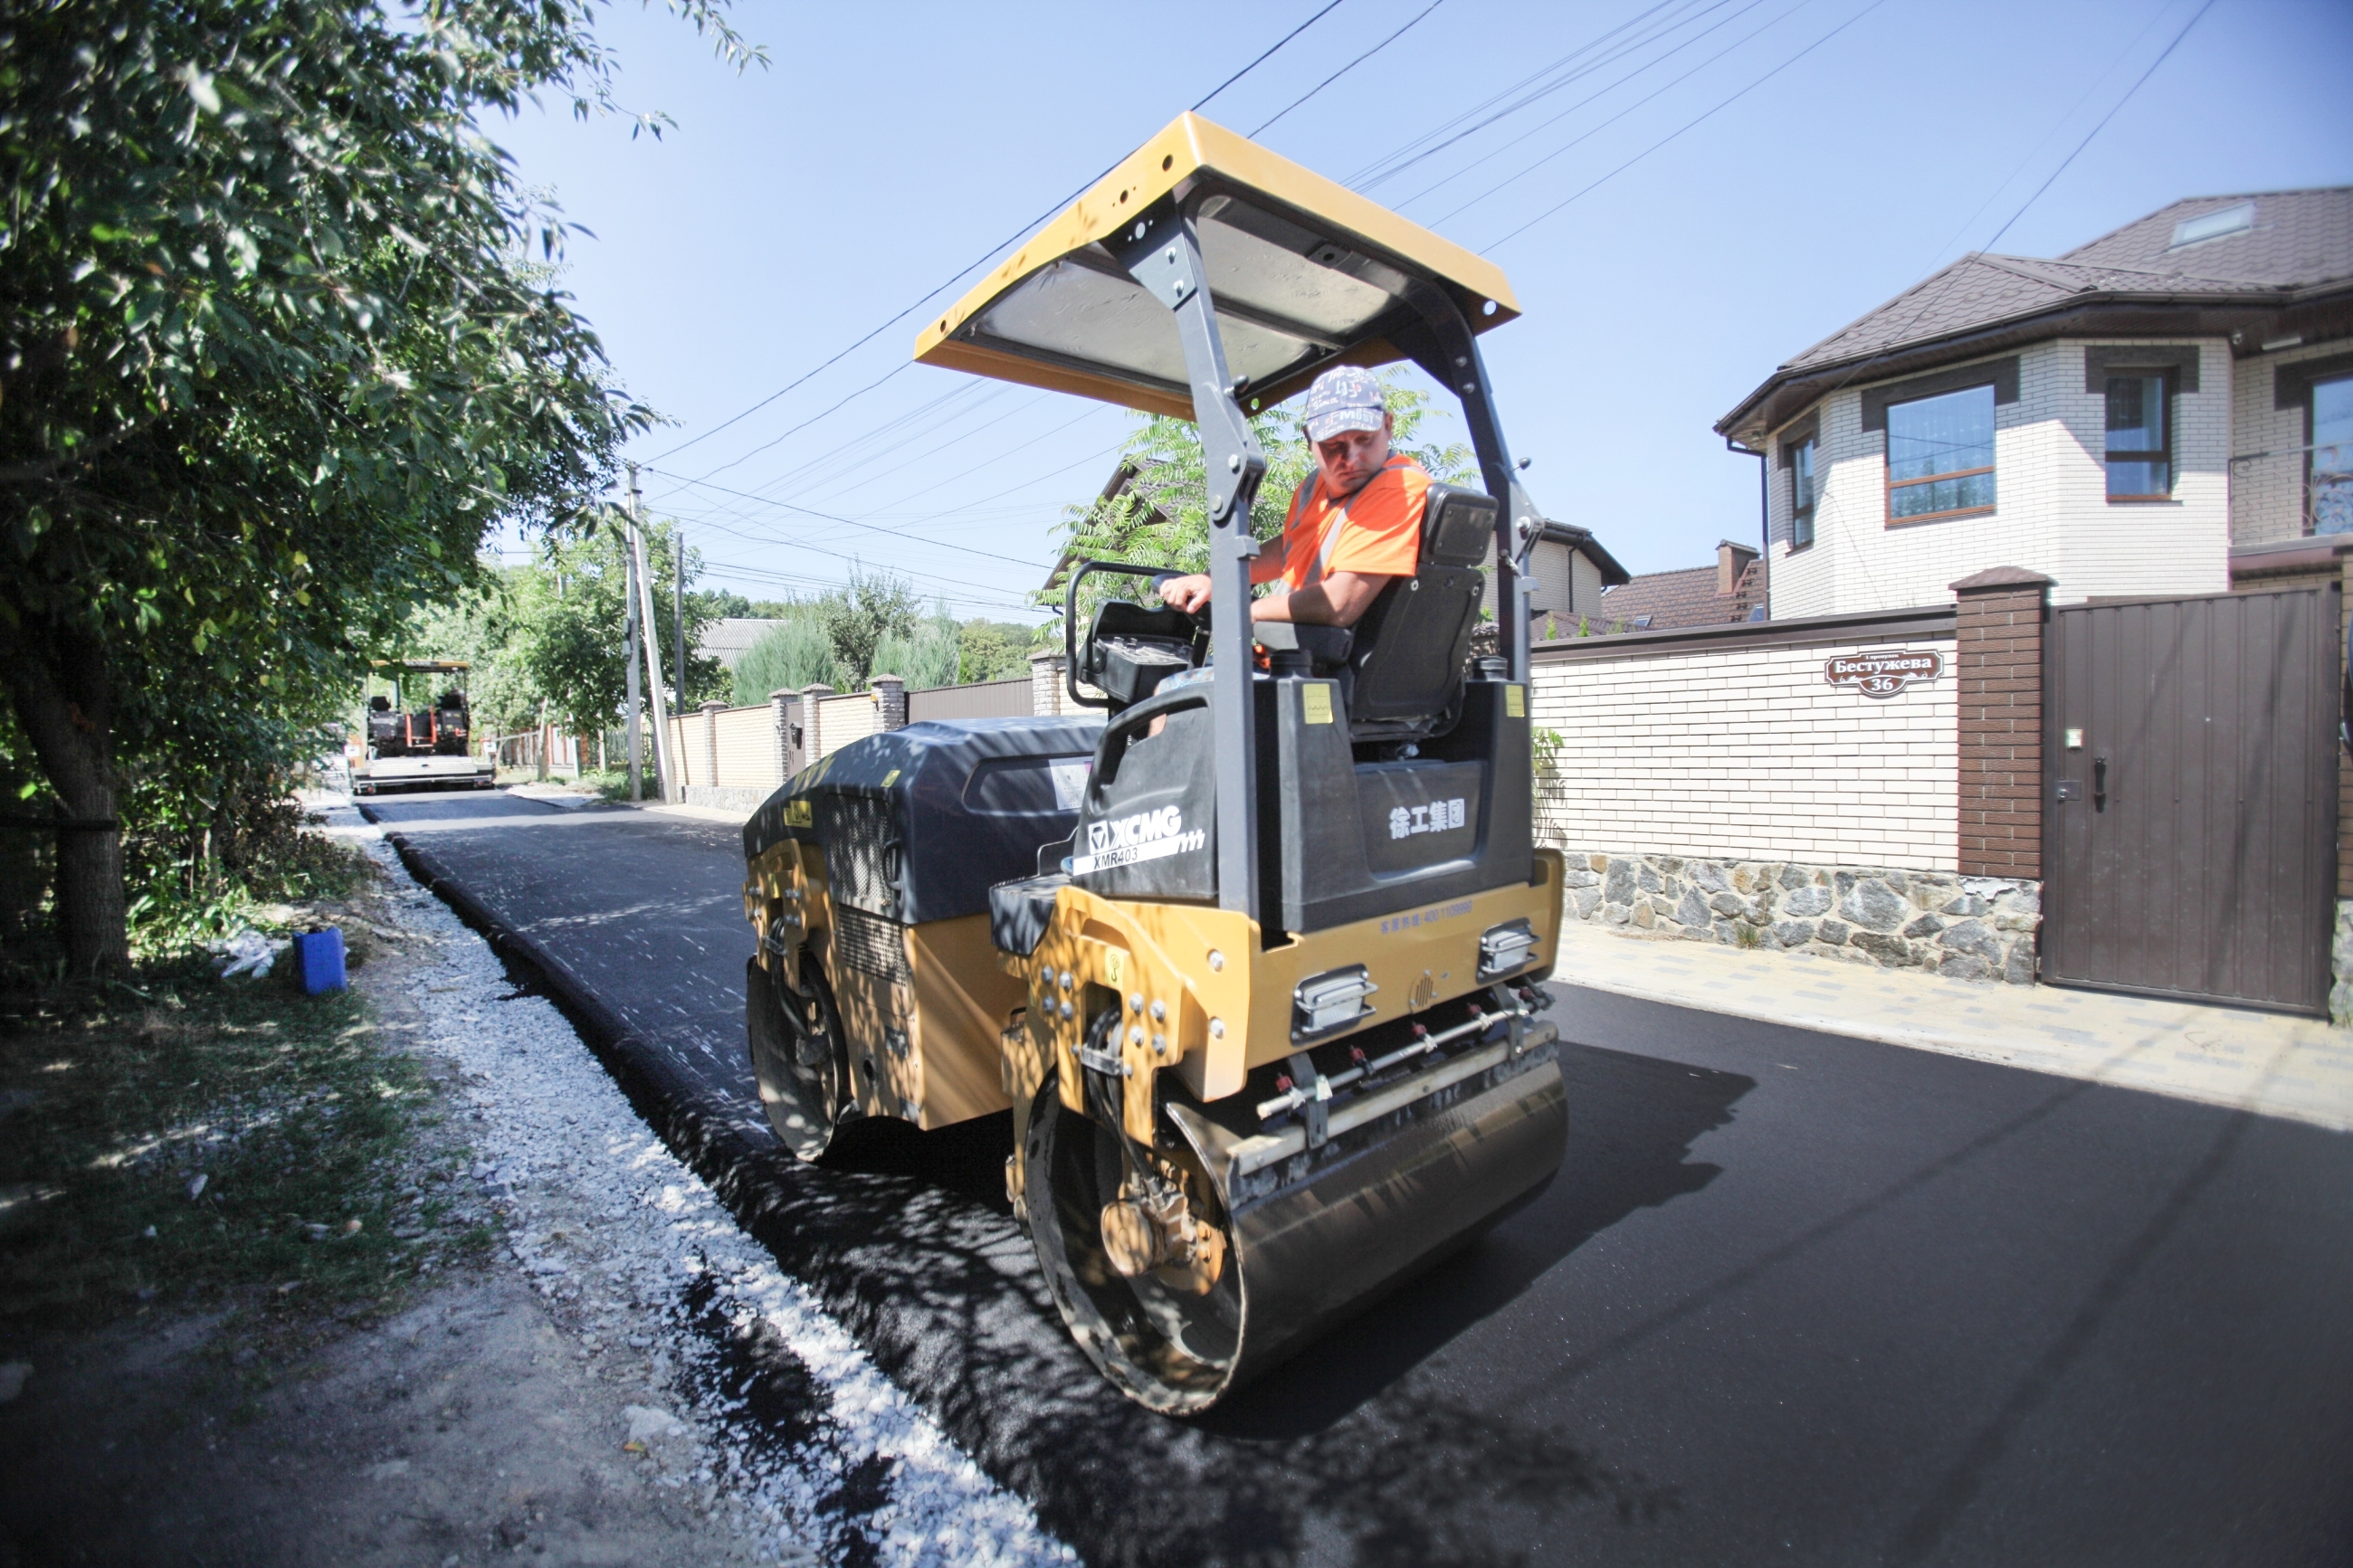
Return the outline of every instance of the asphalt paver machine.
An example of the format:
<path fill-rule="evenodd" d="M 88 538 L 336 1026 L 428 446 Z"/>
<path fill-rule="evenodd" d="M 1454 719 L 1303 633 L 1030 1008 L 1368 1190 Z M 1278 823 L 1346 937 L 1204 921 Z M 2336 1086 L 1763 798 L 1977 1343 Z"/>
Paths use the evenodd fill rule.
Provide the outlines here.
<path fill-rule="evenodd" d="M 917 723 L 849 744 L 790 779 L 746 824 L 749 1045 L 771 1124 L 801 1159 L 819 1159 L 854 1116 L 896 1117 L 932 1129 L 1010 1108 L 1009 1196 L 1071 1333 L 1114 1385 L 1155 1410 L 1196 1412 L 1477 1235 L 1557 1170 L 1567 1130 L 1555 1029 L 1539 1014 L 1562 911 L 1563 863 L 1534 842 L 1524 568 L 1537 513 L 1514 479 L 1476 336 L 1517 314 L 1502 272 L 1479 258 L 1215 124 L 1187 114 L 1133 154 L 920 336 L 919 361 L 1197 420 L 1206 457 L 1214 601 L 1204 616 L 1112 599 L 1077 637 L 1079 580 L 1142 567 L 1082 562 L 1070 580 L 1070 691 L 1093 716 Z M 1250 515 L 1265 463 L 1245 411 L 1274 405 L 1330 365 L 1413 362 L 1459 397 L 1485 489 L 1431 487 L 1417 574 L 1393 582 L 1351 630 L 1250 621 Z M 1472 657 L 1487 563 L 1494 563 L 1502 653 Z"/>
<path fill-rule="evenodd" d="M 369 692 L 363 734 L 347 742 L 346 752 L 353 793 L 369 795 L 385 788 L 438 785 L 476 788 L 495 787 L 495 763 L 489 757 L 473 755 L 470 710 L 465 689 L 470 666 L 466 661 L 434 659 L 400 661 L 371 660 L 368 686 L 389 688 Z"/>

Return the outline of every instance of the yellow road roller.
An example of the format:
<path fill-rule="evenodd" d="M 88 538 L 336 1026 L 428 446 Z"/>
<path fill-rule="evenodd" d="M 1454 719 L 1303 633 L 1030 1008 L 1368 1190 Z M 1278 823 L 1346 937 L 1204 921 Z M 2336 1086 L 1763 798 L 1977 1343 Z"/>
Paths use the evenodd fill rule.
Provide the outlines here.
<path fill-rule="evenodd" d="M 795 775 L 747 823 L 748 1039 L 769 1121 L 800 1159 L 819 1160 L 851 1118 L 890 1116 L 929 1130 L 1010 1109 L 1008 1194 L 1072 1335 L 1115 1386 L 1155 1411 L 1195 1413 L 1472 1238 L 1557 1170 L 1567 1129 L 1555 1028 L 1540 1018 L 1562 910 L 1562 861 L 1534 844 L 1525 563 L 1541 523 L 1505 447 L 1477 336 L 1518 313 L 1499 268 L 1215 123 L 1187 114 L 1138 150 L 919 336 L 918 361 L 1197 421 L 1205 452 L 1213 601 L 1201 614 L 1111 597 L 1079 629 L 1081 581 L 1150 571 L 1114 561 L 1075 563 L 1068 584 L 1069 693 L 1094 715 L 917 723 L 853 742 Z M 1252 500 L 1267 465 L 1248 421 L 1331 367 L 1412 362 L 1459 397 L 1485 488 L 1430 487 L 1417 563 L 1347 628 L 1250 620 Z M 1493 572 L 1500 652 L 1472 654 L 1487 572 Z"/>

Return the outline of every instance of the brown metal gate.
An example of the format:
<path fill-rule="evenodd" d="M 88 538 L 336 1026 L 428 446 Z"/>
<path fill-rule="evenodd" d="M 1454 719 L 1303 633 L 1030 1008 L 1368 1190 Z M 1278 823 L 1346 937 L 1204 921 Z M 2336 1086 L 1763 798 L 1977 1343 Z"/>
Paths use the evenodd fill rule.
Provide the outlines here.
<path fill-rule="evenodd" d="M 2313 589 L 2081 605 L 2054 610 L 2046 639 L 2043 979 L 2049 983 L 2326 1014 L 2335 893 L 2339 689 L 2337 590 Z"/>

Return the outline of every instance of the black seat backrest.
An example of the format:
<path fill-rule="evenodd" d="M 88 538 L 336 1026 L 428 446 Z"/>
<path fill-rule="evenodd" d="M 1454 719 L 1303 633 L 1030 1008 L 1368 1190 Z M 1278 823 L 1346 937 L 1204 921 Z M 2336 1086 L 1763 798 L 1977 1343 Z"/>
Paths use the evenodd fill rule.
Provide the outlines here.
<path fill-rule="evenodd" d="M 1357 740 L 1419 740 L 1451 727 L 1459 707 L 1466 660 L 1485 588 L 1482 564 L 1493 540 L 1497 502 L 1482 492 L 1432 483 L 1426 493 L 1419 562 L 1415 576 L 1391 581 L 1356 624 L 1350 662 L 1355 673 L 1347 700 L 1351 734 Z"/>

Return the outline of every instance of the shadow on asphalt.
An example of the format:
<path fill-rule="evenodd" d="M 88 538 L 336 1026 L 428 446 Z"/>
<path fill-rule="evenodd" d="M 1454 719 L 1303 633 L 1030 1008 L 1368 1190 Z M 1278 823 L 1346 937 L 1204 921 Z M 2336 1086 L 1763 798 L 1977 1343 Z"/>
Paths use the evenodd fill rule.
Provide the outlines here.
<path fill-rule="evenodd" d="M 1011 1111 L 1001 1111 L 928 1132 L 893 1118 L 861 1118 L 842 1127 L 818 1166 L 821 1170 L 849 1173 L 902 1177 L 978 1202 L 1008 1218 L 1012 1215 L 1006 1190 L 1006 1162 L 1013 1151 Z"/>
<path fill-rule="evenodd" d="M 1757 1086 L 1754 1078 L 1593 1047 L 1564 1043 L 1560 1058 L 1571 1111 L 1567 1152 L 1558 1173 L 1454 1254 L 1349 1322 L 1324 1333 L 1296 1356 L 1198 1420 L 1204 1429 L 1237 1438 L 1285 1438 L 1322 1432 L 1374 1398 L 1466 1331 L 1517 1299 L 1526 1288 L 1585 1242 L 1633 1213 L 1704 1189 L 1722 1168 L 1687 1158 L 1694 1141 L 1731 1120 L 1734 1104 Z"/>

